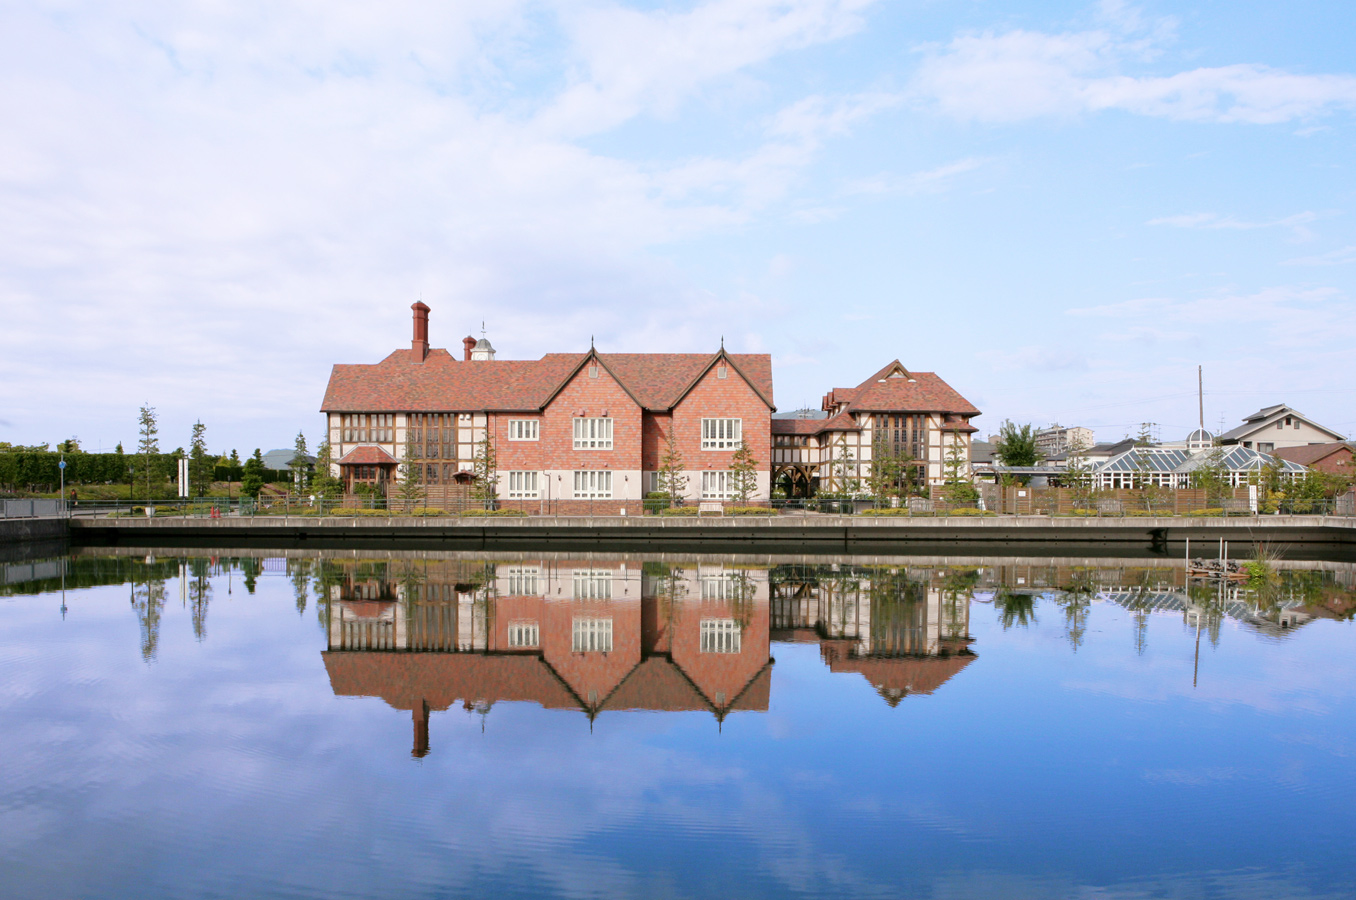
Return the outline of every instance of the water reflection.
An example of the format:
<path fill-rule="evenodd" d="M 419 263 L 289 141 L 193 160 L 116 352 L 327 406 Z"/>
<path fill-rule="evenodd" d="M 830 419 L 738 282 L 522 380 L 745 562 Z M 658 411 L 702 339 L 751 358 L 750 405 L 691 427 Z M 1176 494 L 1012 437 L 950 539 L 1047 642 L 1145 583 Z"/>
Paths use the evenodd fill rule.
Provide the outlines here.
<path fill-rule="evenodd" d="M 731 711 L 768 709 L 770 683 L 768 572 L 711 566 L 684 568 L 660 564 L 591 559 L 583 566 L 544 561 L 497 564 L 456 561 L 357 565 L 329 569 L 326 668 L 336 695 L 379 696 L 393 707 L 413 713 L 415 756 L 428 754 L 428 714 L 457 705 L 485 714 L 500 701 L 532 701 L 545 708 L 579 710 L 591 721 L 607 710 L 708 711 L 719 724 Z"/>

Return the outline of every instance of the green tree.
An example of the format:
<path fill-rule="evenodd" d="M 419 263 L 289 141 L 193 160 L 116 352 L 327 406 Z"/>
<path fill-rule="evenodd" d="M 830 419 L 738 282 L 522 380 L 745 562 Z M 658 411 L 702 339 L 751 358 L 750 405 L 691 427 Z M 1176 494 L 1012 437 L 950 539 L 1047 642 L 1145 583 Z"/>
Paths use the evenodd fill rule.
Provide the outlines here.
<path fill-rule="evenodd" d="M 232 450 L 229 457 L 229 464 L 234 467 L 240 466 L 240 459 L 237 450 L 233 449 Z"/>
<path fill-rule="evenodd" d="M 980 493 L 970 478 L 968 460 L 959 434 L 952 432 L 944 463 L 944 488 L 948 500 L 952 502 L 969 502 L 978 499 Z"/>
<path fill-rule="evenodd" d="M 497 459 L 495 449 L 490 439 L 489 429 L 487 427 L 485 433 L 477 447 L 473 461 L 474 483 L 472 489 L 473 498 L 482 503 L 485 508 L 493 508 L 498 495 Z"/>
<path fill-rule="evenodd" d="M 660 492 L 666 495 L 670 505 L 680 504 L 686 495 L 688 483 L 684 460 L 677 442 L 676 424 L 671 418 L 663 455 L 658 472 L 658 487 Z"/>
<path fill-rule="evenodd" d="M 741 440 L 741 445 L 733 454 L 730 471 L 733 482 L 733 491 L 735 503 L 746 506 L 757 487 L 757 462 L 746 440 Z"/>
<path fill-rule="evenodd" d="M 1029 424 L 1018 426 L 1008 420 L 1004 420 L 999 433 L 999 438 L 995 443 L 995 453 L 1005 466 L 1036 466 L 1040 460 L 1040 455 L 1037 449 L 1033 426 Z"/>
<path fill-rule="evenodd" d="M 307 472 L 309 467 L 307 442 L 304 436 L 304 432 L 299 430 L 294 443 L 294 452 L 289 466 L 293 474 L 293 482 L 298 493 L 304 492 L 307 485 Z"/>
<path fill-rule="evenodd" d="M 205 438 L 205 425 L 199 421 L 193 426 L 190 446 L 189 467 L 190 493 L 201 498 L 210 488 L 213 471 L 213 462 L 208 453 Z"/>
<path fill-rule="evenodd" d="M 70 454 L 83 452 L 78 436 L 74 436 L 56 445 L 59 452 Z"/>
<path fill-rule="evenodd" d="M 846 441 L 846 434 L 840 436 L 835 448 L 835 454 L 831 463 L 831 493 L 843 496 L 851 495 L 859 490 L 859 482 L 856 476 L 857 472 L 857 464 L 855 456 Z"/>
<path fill-rule="evenodd" d="M 252 456 L 244 463 L 241 491 L 242 495 L 257 499 L 264 482 L 264 473 L 265 469 L 260 448 L 256 448 Z"/>
<path fill-rule="evenodd" d="M 1136 473 L 1135 477 L 1136 483 L 1147 511 L 1152 513 L 1156 505 L 1165 502 L 1164 489 L 1155 482 L 1156 469 L 1153 462 L 1153 455 L 1146 450 L 1153 445 L 1151 430 L 1153 423 L 1142 423 L 1135 444 L 1134 460 Z"/>
<path fill-rule="evenodd" d="M 422 485 L 422 463 L 415 458 L 418 448 L 411 429 L 407 429 L 407 439 L 404 451 L 404 457 L 399 467 L 400 482 L 397 491 L 397 496 L 403 510 L 408 511 L 422 504 L 426 495 Z"/>
<path fill-rule="evenodd" d="M 873 444 L 872 459 L 866 481 L 867 488 L 878 503 L 883 504 L 892 497 L 906 497 L 911 491 L 914 468 L 912 455 L 888 442 L 877 444 Z"/>
<path fill-rule="evenodd" d="M 159 446 L 158 441 L 158 422 L 155 409 L 149 406 L 144 406 L 140 408 L 139 421 L 138 468 L 145 485 L 145 499 L 151 499 L 151 491 L 154 471 L 158 469 Z"/>
<path fill-rule="evenodd" d="M 320 497 L 332 499 L 337 498 L 342 494 L 343 486 L 341 480 L 333 475 L 332 471 L 334 462 L 331 444 L 327 436 L 320 443 L 317 450 L 317 458 L 312 484 L 313 492 Z"/>
<path fill-rule="evenodd" d="M 1085 448 L 1081 440 L 1075 439 L 1068 451 L 1066 471 L 1063 481 L 1072 491 L 1075 508 L 1087 509 L 1091 503 L 1095 492 L 1095 483 L 1091 465 L 1087 457 Z"/>
<path fill-rule="evenodd" d="M 1231 490 L 1231 478 L 1224 461 L 1224 452 L 1222 447 L 1216 445 L 1191 472 L 1190 479 L 1192 486 L 1204 492 L 1207 506 L 1212 506 L 1215 501 L 1221 501 Z"/>

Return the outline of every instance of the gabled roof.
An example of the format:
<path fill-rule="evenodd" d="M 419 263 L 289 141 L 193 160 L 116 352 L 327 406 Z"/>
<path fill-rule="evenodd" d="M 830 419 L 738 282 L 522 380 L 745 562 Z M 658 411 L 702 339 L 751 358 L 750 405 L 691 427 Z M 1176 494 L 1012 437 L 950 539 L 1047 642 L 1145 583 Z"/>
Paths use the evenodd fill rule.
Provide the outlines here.
<path fill-rule="evenodd" d="M 908 372 L 898 360 L 894 360 L 855 388 L 834 388 L 825 399 L 827 405 L 847 401 L 847 410 L 874 412 L 930 412 L 953 413 L 968 416 L 980 415 L 980 411 L 933 372 Z"/>
<path fill-rule="evenodd" d="M 337 461 L 341 465 L 389 465 L 396 464 L 397 460 L 384 450 L 379 447 L 370 445 L 361 445 L 350 451 Z"/>
<path fill-rule="evenodd" d="M 444 349 L 433 349 L 422 362 L 411 350 L 396 350 L 378 364 L 334 365 L 321 408 L 325 412 L 402 412 L 539 411 L 590 358 L 596 358 L 641 407 L 652 410 L 671 410 L 708 370 L 723 358 L 771 408 L 773 404 L 771 359 L 769 354 L 729 354 L 722 350 L 714 354 L 605 354 L 592 351 L 578 354 L 548 354 L 537 360 L 458 360 Z"/>
<path fill-rule="evenodd" d="M 779 434 L 817 435 L 829 431 L 861 431 L 863 427 L 854 421 L 849 412 L 842 412 L 831 417 L 819 419 L 773 419 L 771 423 L 771 434 Z"/>
<path fill-rule="evenodd" d="M 1334 440 L 1341 440 L 1344 436 L 1316 422 L 1294 409 L 1282 404 L 1265 408 L 1256 412 L 1245 418 L 1244 424 L 1228 431 L 1218 437 L 1222 443 L 1237 442 L 1265 428 L 1270 428 L 1276 420 L 1286 416 L 1298 419 L 1316 429 L 1332 436 Z"/>
<path fill-rule="evenodd" d="M 1341 441 L 1278 449 L 1274 451 L 1272 455 L 1306 466 L 1310 466 L 1334 454 L 1344 452 L 1352 454 L 1352 445 Z"/>

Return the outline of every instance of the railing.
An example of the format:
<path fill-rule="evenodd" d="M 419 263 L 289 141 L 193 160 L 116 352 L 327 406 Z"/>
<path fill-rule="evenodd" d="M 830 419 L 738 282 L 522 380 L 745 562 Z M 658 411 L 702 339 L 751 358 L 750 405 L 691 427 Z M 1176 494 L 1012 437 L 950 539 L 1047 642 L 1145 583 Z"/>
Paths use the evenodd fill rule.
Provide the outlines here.
<path fill-rule="evenodd" d="M 866 517 L 958 517 L 1031 516 L 1088 518 L 1183 517 L 1254 517 L 1264 520 L 1271 515 L 1356 516 L 1356 505 L 1349 494 L 1333 499 L 1284 499 L 1255 510 L 1246 498 L 1203 498 L 1184 491 L 1185 496 L 1146 498 L 1095 495 L 1075 498 L 1030 490 L 1020 503 L 996 503 L 992 497 L 970 502 L 921 497 L 884 499 L 831 497 L 738 501 L 646 499 L 642 501 L 617 501 L 646 516 L 741 516 L 774 515 L 788 516 L 851 515 Z M 542 504 L 508 502 L 502 505 L 521 509 L 499 509 L 473 499 L 448 499 L 435 502 L 349 495 L 343 498 L 282 497 L 278 498 L 205 498 L 147 501 L 80 501 L 72 506 L 54 499 L 0 500 L 0 518 L 27 518 L 47 516 L 142 518 L 183 517 L 198 519 L 267 517 L 286 518 L 354 517 L 414 517 L 508 515 L 513 516 L 564 515 Z"/>

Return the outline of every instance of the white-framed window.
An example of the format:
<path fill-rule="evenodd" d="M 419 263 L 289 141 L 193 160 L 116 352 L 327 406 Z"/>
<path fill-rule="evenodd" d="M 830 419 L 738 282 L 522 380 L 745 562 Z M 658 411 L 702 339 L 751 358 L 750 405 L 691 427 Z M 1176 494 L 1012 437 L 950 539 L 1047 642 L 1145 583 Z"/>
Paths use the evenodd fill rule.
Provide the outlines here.
<path fill-rule="evenodd" d="M 509 419 L 508 424 L 508 441 L 539 441 L 539 420 L 533 419 Z"/>
<path fill-rule="evenodd" d="M 734 494 L 734 484 L 735 480 L 731 471 L 702 471 L 702 489 L 701 498 L 706 499 L 730 499 Z"/>
<path fill-rule="evenodd" d="M 611 652 L 613 646 L 612 635 L 612 618 L 574 617 L 572 625 L 572 652 Z"/>
<path fill-rule="evenodd" d="M 607 600 L 612 598 L 613 571 L 608 570 L 591 570 L 583 569 L 573 571 L 573 598 L 579 600 Z"/>
<path fill-rule="evenodd" d="M 741 631 L 735 618 L 702 618 L 700 622 L 700 651 L 704 653 L 739 653 L 741 645 Z"/>
<path fill-rule="evenodd" d="M 573 471 L 573 497 L 577 499 L 606 499 L 612 497 L 612 472 L 607 470 L 599 471 Z"/>
<path fill-rule="evenodd" d="M 350 414 L 343 417 L 343 439 L 345 443 L 362 443 L 369 442 L 388 443 L 394 441 L 394 414 Z"/>
<path fill-rule="evenodd" d="M 534 471 L 509 471 L 508 476 L 508 499 L 537 499 L 539 495 L 538 478 L 539 473 Z"/>
<path fill-rule="evenodd" d="M 508 627 L 508 646 L 515 648 L 535 648 L 540 646 L 539 635 L 539 624 L 535 621 L 516 621 L 510 623 Z"/>
<path fill-rule="evenodd" d="M 737 418 L 702 418 L 702 433 L 701 450 L 720 450 L 737 449 L 740 445 L 742 437 L 742 420 Z"/>
<path fill-rule="evenodd" d="M 719 572 L 711 574 L 701 574 L 699 581 L 701 599 L 705 601 L 725 601 L 739 598 L 739 589 L 742 579 L 738 579 L 736 572 Z"/>
<path fill-rule="evenodd" d="M 519 566 L 512 566 L 507 568 L 505 575 L 505 587 L 508 596 L 528 596 L 541 595 L 538 587 L 540 572 L 539 567 Z"/>
<path fill-rule="evenodd" d="M 577 450 L 582 449 L 613 449 L 613 419 L 604 417 L 573 418 L 573 448 Z"/>

